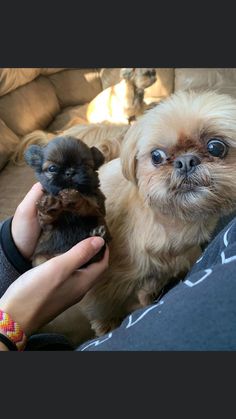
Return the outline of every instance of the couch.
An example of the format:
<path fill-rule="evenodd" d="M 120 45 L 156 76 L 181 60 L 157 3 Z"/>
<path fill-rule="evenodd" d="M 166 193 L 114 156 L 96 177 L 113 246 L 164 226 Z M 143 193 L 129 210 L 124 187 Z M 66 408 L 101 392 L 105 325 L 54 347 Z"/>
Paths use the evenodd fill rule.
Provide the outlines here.
<path fill-rule="evenodd" d="M 26 136 L 36 130 L 44 130 L 53 134 L 63 131 L 76 124 L 86 124 L 86 109 L 90 101 L 106 88 L 120 81 L 120 68 L 22 68 L 0 68 L 0 221 L 12 215 L 19 203 L 35 181 L 32 169 L 25 165 L 15 164 L 12 159 L 16 149 Z M 157 102 L 170 95 L 173 91 L 191 89 L 199 90 L 206 89 L 215 89 L 221 92 L 230 94 L 236 97 L 236 69 L 189 69 L 157 68 L 157 81 L 145 91 L 145 99 L 146 103 Z"/>

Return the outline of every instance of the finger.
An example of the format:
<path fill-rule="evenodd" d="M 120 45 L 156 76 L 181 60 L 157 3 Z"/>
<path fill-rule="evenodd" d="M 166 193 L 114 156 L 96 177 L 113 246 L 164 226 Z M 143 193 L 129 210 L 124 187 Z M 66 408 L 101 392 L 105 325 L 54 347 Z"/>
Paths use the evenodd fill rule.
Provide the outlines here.
<path fill-rule="evenodd" d="M 40 199 L 43 194 L 42 186 L 39 182 L 33 185 L 33 186 L 24 198 L 17 208 L 17 211 L 21 213 L 25 216 L 28 217 L 32 217 L 36 216 L 37 212 L 36 206 L 36 202 Z"/>
<path fill-rule="evenodd" d="M 101 261 L 94 263 L 93 263 L 83 270 L 85 275 L 81 275 L 82 271 L 74 273 L 75 277 L 78 282 L 78 286 L 81 292 L 85 294 L 96 282 L 100 280 L 103 273 L 108 267 L 109 257 L 109 250 L 107 246 L 103 259 Z"/>
<path fill-rule="evenodd" d="M 107 245 L 106 248 L 106 249 L 102 259 L 98 262 L 96 262 L 92 263 L 85 268 L 82 268 L 90 275 L 92 275 L 100 272 L 108 267 L 109 255 L 109 249 Z"/>
<path fill-rule="evenodd" d="M 88 238 L 80 242 L 68 251 L 62 255 L 56 257 L 45 263 L 55 266 L 56 272 L 60 272 L 63 277 L 66 278 L 70 275 L 76 270 L 86 263 L 94 256 L 95 256 L 105 243 L 103 238 L 97 236 L 95 237 Z"/>
<path fill-rule="evenodd" d="M 106 249 L 106 250 L 102 259 L 98 262 L 92 263 L 85 269 L 86 275 L 86 279 L 83 280 L 86 281 L 87 284 L 91 286 L 97 279 L 108 267 L 109 257 L 109 250 L 107 246 Z"/>

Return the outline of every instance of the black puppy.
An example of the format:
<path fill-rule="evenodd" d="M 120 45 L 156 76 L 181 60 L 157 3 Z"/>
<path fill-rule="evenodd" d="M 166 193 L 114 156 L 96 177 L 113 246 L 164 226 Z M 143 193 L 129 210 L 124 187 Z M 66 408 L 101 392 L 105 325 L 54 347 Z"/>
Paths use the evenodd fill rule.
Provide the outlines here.
<path fill-rule="evenodd" d="M 105 221 L 105 197 L 99 188 L 98 168 L 104 163 L 104 155 L 95 147 L 89 147 L 80 140 L 70 137 L 57 137 L 44 146 L 32 145 L 27 149 L 24 156 L 26 161 L 35 171 L 36 176 L 42 185 L 44 194 L 37 204 L 39 221 L 42 229 L 41 235 L 36 249 L 32 259 L 32 265 L 36 266 L 55 256 L 67 251 L 77 243 L 90 236 L 102 236 L 106 242 L 110 241 L 111 237 Z M 105 246 L 89 262 L 99 261 L 103 257 Z"/>

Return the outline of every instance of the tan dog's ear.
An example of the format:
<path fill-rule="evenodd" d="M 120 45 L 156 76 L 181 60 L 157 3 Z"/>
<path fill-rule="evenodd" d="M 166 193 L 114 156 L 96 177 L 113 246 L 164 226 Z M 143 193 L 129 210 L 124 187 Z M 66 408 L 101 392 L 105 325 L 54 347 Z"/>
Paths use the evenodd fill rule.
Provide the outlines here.
<path fill-rule="evenodd" d="M 124 176 L 127 180 L 132 181 L 135 185 L 137 182 L 136 173 L 136 169 L 137 157 L 136 159 L 138 148 L 137 150 L 137 145 L 139 137 L 139 124 L 135 123 L 127 132 L 122 142 L 121 148 L 120 161 L 121 159 L 122 172 Z"/>
<path fill-rule="evenodd" d="M 134 74 L 134 70 L 136 69 L 132 68 L 122 68 L 120 72 L 120 77 L 126 79 L 126 80 L 130 80 Z"/>

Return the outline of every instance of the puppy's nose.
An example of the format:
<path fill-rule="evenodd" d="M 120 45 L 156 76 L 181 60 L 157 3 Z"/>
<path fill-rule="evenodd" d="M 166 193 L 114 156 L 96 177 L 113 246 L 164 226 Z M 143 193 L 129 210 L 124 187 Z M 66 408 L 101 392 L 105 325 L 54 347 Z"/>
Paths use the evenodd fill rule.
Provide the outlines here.
<path fill-rule="evenodd" d="M 181 175 L 188 174 L 188 175 L 193 173 L 195 171 L 197 164 L 198 166 L 201 162 L 201 161 L 198 156 L 197 156 L 193 154 L 188 154 L 180 156 L 174 160 L 174 167 Z"/>
<path fill-rule="evenodd" d="M 65 173 L 66 177 L 70 177 L 74 175 L 75 172 L 74 169 L 70 169 L 72 168 L 68 169 L 65 171 Z"/>

